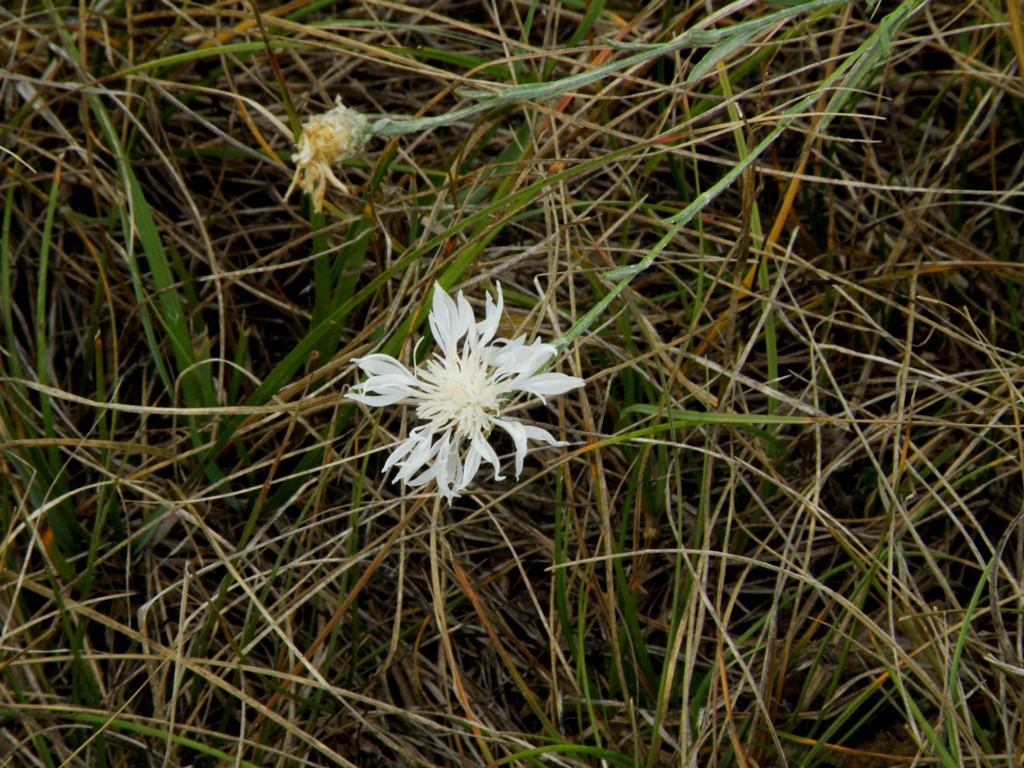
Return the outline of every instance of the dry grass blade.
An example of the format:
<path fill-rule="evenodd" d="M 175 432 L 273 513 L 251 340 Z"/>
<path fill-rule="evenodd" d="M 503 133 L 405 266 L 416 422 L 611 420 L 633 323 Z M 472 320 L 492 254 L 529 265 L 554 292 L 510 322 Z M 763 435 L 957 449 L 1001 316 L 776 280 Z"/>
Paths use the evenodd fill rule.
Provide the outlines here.
<path fill-rule="evenodd" d="M 427 766 L 1004 767 L 1024 764 L 1024 376 L 1022 10 L 1014 3 L 672 1 L 420 2 L 175 3 L 23 1 L 0 11 L 0 766 L 15 768 Z M 422 366 L 435 347 L 428 315 L 433 285 L 463 290 L 479 320 L 497 281 L 505 297 L 497 337 L 556 340 L 552 369 L 586 381 L 561 396 L 501 403 L 510 420 L 548 430 L 559 444 L 531 450 L 517 481 L 482 471 L 451 505 L 382 471 L 388 455 L 424 421 L 414 403 L 372 409 L 345 397 L 372 352 Z M 367 117 L 370 142 L 331 168 L 321 207 L 288 192 L 300 126 L 340 99 Z M 517 444 L 501 429 L 482 434 L 509 469 Z"/>

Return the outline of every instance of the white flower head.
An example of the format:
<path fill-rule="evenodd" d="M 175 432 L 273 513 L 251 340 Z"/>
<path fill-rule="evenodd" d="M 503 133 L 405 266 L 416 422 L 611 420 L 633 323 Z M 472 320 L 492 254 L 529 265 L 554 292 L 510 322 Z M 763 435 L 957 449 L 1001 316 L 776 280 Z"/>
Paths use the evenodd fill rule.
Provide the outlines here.
<path fill-rule="evenodd" d="M 319 213 L 322 208 L 328 182 L 346 194 L 348 188 L 334 173 L 333 167 L 361 152 L 365 146 L 371 134 L 367 118 L 360 113 L 343 105 L 339 96 L 334 108 L 323 114 L 310 119 L 305 125 L 297 145 L 298 151 L 291 157 L 296 166 L 292 182 L 285 196 L 286 200 L 297 186 L 311 198 L 314 210 Z"/>
<path fill-rule="evenodd" d="M 557 354 L 556 346 L 538 341 L 527 344 L 523 335 L 513 339 L 495 338 L 503 307 L 501 287 L 497 286 L 496 301 L 487 293 L 484 319 L 476 322 L 471 306 L 460 290 L 454 300 L 435 282 L 432 307 L 428 320 L 439 349 L 422 367 L 411 370 L 389 355 L 373 354 L 355 361 L 369 378 L 351 389 L 348 397 L 369 406 L 387 406 L 406 400 L 416 405 L 416 415 L 423 423 L 413 429 L 386 461 L 383 471 L 400 468 L 393 479 L 417 488 L 435 479 L 439 493 L 450 502 L 472 482 L 483 461 L 494 467 L 496 480 L 501 480 L 499 458 L 487 439 L 495 425 L 509 434 L 515 446 L 515 477 L 521 476 L 529 438 L 555 446 L 565 445 L 544 429 L 500 417 L 510 397 L 519 391 L 540 397 L 561 394 L 583 385 L 583 379 L 558 373 L 539 371 Z"/>

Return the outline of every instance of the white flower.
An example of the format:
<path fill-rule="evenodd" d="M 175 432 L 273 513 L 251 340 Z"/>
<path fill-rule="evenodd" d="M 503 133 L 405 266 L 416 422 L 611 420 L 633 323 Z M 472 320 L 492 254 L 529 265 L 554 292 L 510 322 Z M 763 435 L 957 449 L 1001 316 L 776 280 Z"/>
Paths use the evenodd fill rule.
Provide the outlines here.
<path fill-rule="evenodd" d="M 500 417 L 501 410 L 514 393 L 522 392 L 541 397 L 561 394 L 583 385 L 583 379 L 558 373 L 538 373 L 557 352 L 555 346 L 537 341 L 527 344 L 523 335 L 514 339 L 494 338 L 503 309 L 501 287 L 497 286 L 497 301 L 487 294 L 484 320 L 476 322 L 469 303 L 460 290 L 454 300 L 435 282 L 432 308 L 428 320 L 439 349 L 423 367 L 412 371 L 391 356 L 376 353 L 354 361 L 370 377 L 352 389 L 347 397 L 370 406 L 388 406 L 407 399 L 416 406 L 416 416 L 424 422 L 412 430 L 386 461 L 383 472 L 398 466 L 393 482 L 402 481 L 415 488 L 435 479 L 439 493 L 451 502 L 472 482 L 483 461 L 494 467 L 496 480 L 502 479 L 498 456 L 487 440 L 495 425 L 509 434 L 515 446 L 515 471 L 517 479 L 522 472 L 528 439 L 539 440 L 553 446 L 562 446 L 547 430 Z"/>
<path fill-rule="evenodd" d="M 292 182 L 285 195 L 286 201 L 296 186 L 310 197 L 315 211 L 321 211 L 328 181 L 343 192 L 347 192 L 347 187 L 335 174 L 332 167 L 357 154 L 365 147 L 371 133 L 367 119 L 360 113 L 343 105 L 339 96 L 334 108 L 323 114 L 312 118 L 305 124 L 297 146 L 299 151 L 291 157 L 296 166 Z"/>

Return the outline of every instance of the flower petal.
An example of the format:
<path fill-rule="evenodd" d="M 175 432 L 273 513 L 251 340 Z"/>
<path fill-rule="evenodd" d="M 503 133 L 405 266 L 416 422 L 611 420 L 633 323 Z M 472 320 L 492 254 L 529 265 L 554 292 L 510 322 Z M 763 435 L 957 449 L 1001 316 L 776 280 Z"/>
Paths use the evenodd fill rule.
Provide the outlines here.
<path fill-rule="evenodd" d="M 370 374 L 368 379 L 350 388 L 347 398 L 372 406 L 380 406 L 393 404 L 407 397 L 416 397 L 419 393 L 417 379 L 407 368 L 394 358 L 381 354 L 375 354 L 354 360 L 364 372 Z"/>
<path fill-rule="evenodd" d="M 543 400 L 546 395 L 559 395 L 584 385 L 584 379 L 559 373 L 551 372 L 532 376 L 518 383 L 516 389 L 538 396 Z"/>
<path fill-rule="evenodd" d="M 556 348 L 550 344 L 543 343 L 538 340 L 529 345 L 524 343 L 525 337 L 521 336 L 513 340 L 498 340 L 495 345 L 505 341 L 505 344 L 500 347 L 493 346 L 489 348 L 490 352 L 488 362 L 496 368 L 496 375 L 505 377 L 513 376 L 516 380 L 531 376 L 548 362 L 556 353 Z"/>
<path fill-rule="evenodd" d="M 425 464 L 429 457 L 432 446 L 430 431 L 421 427 L 413 430 L 407 438 L 392 454 L 385 463 L 382 471 L 386 472 L 393 466 L 399 466 L 400 470 L 392 482 L 409 477 Z"/>
<path fill-rule="evenodd" d="M 522 472 L 525 456 L 528 449 L 526 439 L 526 433 L 522 424 L 516 421 L 509 421 L 496 419 L 495 423 L 506 431 L 512 438 L 516 449 L 515 456 L 515 475 L 518 480 Z"/>
<path fill-rule="evenodd" d="M 435 281 L 431 312 L 427 318 L 436 342 L 441 348 L 443 353 L 446 357 L 454 354 L 455 347 L 459 337 L 456 331 L 458 313 L 455 304 L 438 282 Z"/>
<path fill-rule="evenodd" d="M 472 443 L 467 452 L 462 468 L 462 474 L 461 485 L 466 488 L 471 483 L 478 471 L 481 463 L 481 455 Z M 473 437 L 475 442 L 476 436 Z"/>
<path fill-rule="evenodd" d="M 482 434 L 477 433 L 472 437 L 469 455 L 476 455 L 481 459 L 485 460 L 493 466 L 495 472 L 494 479 L 501 480 L 505 478 L 500 473 L 500 461 L 496 453 L 493 448 Z M 468 465 L 468 456 L 467 458 L 467 467 Z"/>
<path fill-rule="evenodd" d="M 415 383 L 415 378 L 408 368 L 396 359 L 388 355 L 376 353 L 362 358 L 355 358 L 352 362 L 358 364 L 361 370 L 372 376 L 376 376 L 392 374 L 402 374 L 411 381 Z"/>
<path fill-rule="evenodd" d="M 438 450 L 432 466 L 433 474 L 436 480 L 438 492 L 450 502 L 454 499 L 465 486 L 462 481 L 463 477 L 462 466 L 458 448 L 458 441 L 453 441 L 451 431 L 444 433 L 438 441 Z"/>
<path fill-rule="evenodd" d="M 516 448 L 515 460 L 516 470 L 516 478 L 518 479 L 522 472 L 525 456 L 528 450 L 527 439 L 540 440 L 552 446 L 561 446 L 567 444 L 556 439 L 544 429 L 523 424 L 517 421 L 512 420 L 494 419 L 494 423 L 506 431 L 511 437 Z"/>
<path fill-rule="evenodd" d="M 445 357 L 450 358 L 457 356 L 457 347 L 459 340 L 474 328 L 474 320 L 471 307 L 460 290 L 455 301 L 447 294 L 439 283 L 435 281 L 432 308 L 428 320 L 434 336 Z"/>
<path fill-rule="evenodd" d="M 542 428 L 529 425 L 521 425 L 525 431 L 528 439 L 537 441 L 541 441 L 551 446 L 555 447 L 568 445 L 567 442 L 558 440 L 549 432 Z"/>
<path fill-rule="evenodd" d="M 476 324 L 477 339 L 476 343 L 482 346 L 488 344 L 493 338 L 497 330 L 503 311 L 503 297 L 500 283 L 496 283 L 496 304 L 490 293 L 486 294 L 485 313 L 485 319 Z"/>
<path fill-rule="evenodd" d="M 378 407 L 390 405 L 397 403 L 406 398 L 408 394 L 396 392 L 384 395 L 364 395 L 357 393 L 351 391 L 345 396 L 349 399 L 374 407 Z"/>

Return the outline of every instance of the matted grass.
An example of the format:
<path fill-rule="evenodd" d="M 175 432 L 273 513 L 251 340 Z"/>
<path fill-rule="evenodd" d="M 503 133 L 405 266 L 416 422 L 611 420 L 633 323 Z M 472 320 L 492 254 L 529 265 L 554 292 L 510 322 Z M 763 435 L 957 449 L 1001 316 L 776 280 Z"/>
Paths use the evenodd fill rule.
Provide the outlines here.
<path fill-rule="evenodd" d="M 1024 760 L 1024 557 L 1021 413 L 1024 30 L 1018 3 L 862 2 L 421 2 L 162 3 L 18 3 L 0 12 L 0 169 L 0 766 L 738 766 L 1019 766 Z M 343 396 L 360 375 L 353 359 L 379 350 L 408 361 L 429 353 L 428 296 L 434 282 L 464 291 L 476 307 L 499 280 L 506 296 L 502 334 L 554 339 L 562 351 L 555 369 L 586 379 L 585 387 L 546 403 L 519 401 L 513 410 L 569 443 L 532 452 L 521 479 L 480 478 L 451 506 L 380 473 L 388 451 L 416 424 L 413 408 L 366 409 Z M 322 215 L 287 190 L 301 121 L 332 106 L 337 96 L 372 119 L 436 118 L 420 132 L 393 130 L 344 166 L 350 194 L 331 189 Z M 507 460 L 513 444 L 495 433 L 491 440 Z"/>

